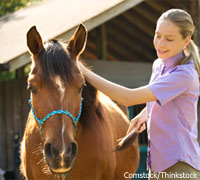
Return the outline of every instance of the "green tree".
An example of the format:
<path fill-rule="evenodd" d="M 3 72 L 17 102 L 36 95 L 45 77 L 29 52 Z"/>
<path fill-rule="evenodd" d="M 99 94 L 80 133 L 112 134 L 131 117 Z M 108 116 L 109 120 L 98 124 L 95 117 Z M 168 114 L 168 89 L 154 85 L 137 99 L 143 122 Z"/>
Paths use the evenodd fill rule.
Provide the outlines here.
<path fill-rule="evenodd" d="M 0 16 L 2 16 L 8 13 L 13 12 L 23 7 L 27 7 L 26 6 L 33 3 L 37 1 L 42 1 L 40 0 L 0 0 Z"/>
<path fill-rule="evenodd" d="M 38 1 L 43 1 L 41 0 L 0 0 L 0 17 L 8 13 L 13 12 L 19 9 L 30 5 Z M 12 72 L 1 72 L 0 75 L 0 81 L 5 81 L 9 80 L 14 79 L 16 75 L 16 71 Z M 25 69 L 25 74 L 27 75 L 30 68 L 28 65 Z"/>

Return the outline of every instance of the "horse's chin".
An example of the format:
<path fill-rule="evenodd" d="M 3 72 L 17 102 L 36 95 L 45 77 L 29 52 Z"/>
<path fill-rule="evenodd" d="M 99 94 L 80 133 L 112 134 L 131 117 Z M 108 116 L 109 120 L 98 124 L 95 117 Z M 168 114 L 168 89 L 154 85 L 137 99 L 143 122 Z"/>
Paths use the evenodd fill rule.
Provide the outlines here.
<path fill-rule="evenodd" d="M 46 160 L 48 166 L 50 171 L 52 172 L 50 173 L 56 174 L 60 174 L 58 175 L 69 173 L 72 169 L 72 165 L 70 164 L 68 164 L 67 168 L 66 166 L 62 167 L 54 166 L 56 165 L 51 166 L 49 162 Z"/>
<path fill-rule="evenodd" d="M 50 160 L 45 156 L 45 159 L 50 171 L 51 171 L 52 174 L 60 174 L 58 175 L 69 173 L 72 169 L 73 164 L 74 160 L 74 159 L 70 161 L 71 160 L 65 161 L 65 164 L 61 164 L 61 163 Z"/>
<path fill-rule="evenodd" d="M 72 168 L 70 167 L 68 168 L 64 168 L 54 169 L 50 168 L 51 172 L 54 174 L 65 174 L 71 171 Z"/>

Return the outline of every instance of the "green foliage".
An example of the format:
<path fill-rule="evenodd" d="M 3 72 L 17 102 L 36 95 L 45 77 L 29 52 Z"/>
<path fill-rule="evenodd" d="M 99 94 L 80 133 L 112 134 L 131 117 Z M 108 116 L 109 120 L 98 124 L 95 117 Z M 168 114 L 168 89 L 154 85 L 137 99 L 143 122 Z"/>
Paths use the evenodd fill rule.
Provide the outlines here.
<path fill-rule="evenodd" d="M 7 81 L 12 80 L 16 78 L 16 69 L 15 71 L 9 72 L 10 71 L 1 72 L 0 75 L 0 82 L 3 81 Z M 27 77 L 31 69 L 31 63 L 27 64 L 24 68 L 24 76 Z"/>
<path fill-rule="evenodd" d="M 16 73 L 16 71 L 12 71 L 14 72 L 4 72 L 0 73 L 0 81 L 6 81 L 10 80 L 15 79 Z"/>
<path fill-rule="evenodd" d="M 30 5 L 36 2 L 41 1 L 43 0 L 0 0 L 0 16 L 2 16 L 8 13 L 10 13 L 15 11 L 19 9 Z M 12 71 L 14 72 L 4 72 L 0 73 L 0 81 L 6 81 L 10 80 L 15 79 L 16 75 L 16 71 Z M 25 76 L 27 76 L 30 70 L 30 65 L 27 65 L 25 68 Z"/>
<path fill-rule="evenodd" d="M 26 65 L 24 69 L 25 73 L 25 77 L 27 77 L 31 69 L 31 63 L 30 63 Z"/>
<path fill-rule="evenodd" d="M 0 0 L 0 16 L 2 16 L 8 13 L 13 12 L 23 7 L 25 7 L 35 2 L 40 1 L 42 0 Z"/>

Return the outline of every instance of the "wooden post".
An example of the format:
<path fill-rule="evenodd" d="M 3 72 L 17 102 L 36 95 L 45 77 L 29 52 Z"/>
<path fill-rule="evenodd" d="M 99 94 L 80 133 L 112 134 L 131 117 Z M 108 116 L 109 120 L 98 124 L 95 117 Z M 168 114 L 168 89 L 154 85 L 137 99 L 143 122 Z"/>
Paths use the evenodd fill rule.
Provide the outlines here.
<path fill-rule="evenodd" d="M 25 76 L 25 71 L 24 73 L 25 68 L 24 70 L 25 67 L 24 66 L 16 70 L 16 79 L 23 79 Z"/>
<path fill-rule="evenodd" d="M 97 28 L 97 55 L 98 59 L 106 59 L 107 49 L 107 45 L 106 41 L 107 43 L 106 36 L 106 24 L 102 24 L 101 26 Z"/>
<path fill-rule="evenodd" d="M 6 169 L 8 166 L 7 156 L 6 135 L 6 120 L 5 116 L 6 118 L 5 105 L 5 95 L 6 97 L 5 86 L 6 82 L 0 82 L 0 167 L 4 169 Z"/>

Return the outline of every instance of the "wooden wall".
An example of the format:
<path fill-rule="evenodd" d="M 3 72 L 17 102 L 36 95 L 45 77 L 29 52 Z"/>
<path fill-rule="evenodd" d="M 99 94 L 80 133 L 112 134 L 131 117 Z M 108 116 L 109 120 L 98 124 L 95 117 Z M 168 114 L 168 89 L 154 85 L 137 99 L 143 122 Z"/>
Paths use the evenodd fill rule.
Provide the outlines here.
<path fill-rule="evenodd" d="M 149 83 L 150 78 L 152 70 L 152 63 L 136 62 L 119 61 L 99 60 L 95 61 L 91 60 L 85 60 L 86 64 L 96 73 L 101 76 L 111 81 L 124 86 L 131 88 L 135 88 L 146 85 Z"/>
<path fill-rule="evenodd" d="M 28 101 L 29 97 L 29 93 L 26 89 L 26 79 L 24 78 L 22 79 L 17 79 L 5 82 L 0 82 L 0 168 L 4 169 L 5 170 L 14 170 L 15 166 L 15 164 L 20 162 L 17 162 L 17 155 L 18 149 L 17 149 L 19 144 L 18 143 L 23 135 L 24 130 L 27 117 L 29 110 Z"/>

